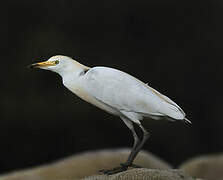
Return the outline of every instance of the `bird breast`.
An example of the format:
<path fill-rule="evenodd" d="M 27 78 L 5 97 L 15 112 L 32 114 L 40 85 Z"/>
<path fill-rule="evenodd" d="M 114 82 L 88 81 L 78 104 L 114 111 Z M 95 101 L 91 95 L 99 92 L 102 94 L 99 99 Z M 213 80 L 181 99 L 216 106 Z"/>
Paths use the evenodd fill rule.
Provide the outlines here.
<path fill-rule="evenodd" d="M 76 95 L 85 101 L 111 114 L 119 116 L 120 113 L 113 108 L 101 102 L 88 93 L 85 89 L 85 87 L 83 87 L 83 84 L 80 79 L 77 84 L 77 80 L 75 84 L 75 85 L 70 83 L 70 81 L 63 81 L 64 86 L 67 88 Z"/>

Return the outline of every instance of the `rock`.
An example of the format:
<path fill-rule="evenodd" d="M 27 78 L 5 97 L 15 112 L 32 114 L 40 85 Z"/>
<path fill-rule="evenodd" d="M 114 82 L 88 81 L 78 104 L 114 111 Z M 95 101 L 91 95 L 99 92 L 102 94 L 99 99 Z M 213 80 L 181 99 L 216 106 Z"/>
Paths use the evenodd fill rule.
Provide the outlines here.
<path fill-rule="evenodd" d="M 62 180 L 71 180 L 99 174 L 99 170 L 104 169 L 110 169 L 120 165 L 120 163 L 126 161 L 130 151 L 129 149 L 119 149 L 117 150 L 104 150 L 87 152 L 66 158 L 57 162 L 30 169 L 9 173 L 5 175 L 0 176 L 0 180 L 57 180 L 61 179 Z M 169 164 L 161 160 L 157 157 L 145 151 L 141 151 L 136 158 L 134 162 L 136 164 L 146 168 L 163 169 L 170 169 L 171 167 Z"/>
<path fill-rule="evenodd" d="M 185 162 L 181 165 L 180 164 L 179 169 L 182 169 L 193 177 L 200 178 L 208 180 L 222 180 L 223 178 L 223 154 L 214 154 L 212 155 L 207 155 L 194 158 L 191 159 Z"/>
<path fill-rule="evenodd" d="M 194 180 L 193 178 L 186 174 L 182 171 L 178 170 L 166 170 L 150 169 L 141 168 L 137 169 L 132 169 L 127 171 L 112 175 L 108 176 L 105 175 L 93 176 L 81 179 L 82 180 Z"/>

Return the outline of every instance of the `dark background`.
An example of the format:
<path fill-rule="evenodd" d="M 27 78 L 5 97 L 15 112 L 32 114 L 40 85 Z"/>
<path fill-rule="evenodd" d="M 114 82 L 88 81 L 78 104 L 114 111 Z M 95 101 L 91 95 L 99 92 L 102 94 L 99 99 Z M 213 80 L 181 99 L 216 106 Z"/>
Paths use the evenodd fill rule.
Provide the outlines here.
<path fill-rule="evenodd" d="M 167 0 L 163 1 L 157 0 L 112 0 L 108 1 L 70 0 L 38 1 L 22 0 L 18 1 L 9 1 L 1 5 L 1 58 L 0 62 L 1 84 L 0 105 L 1 109 L 0 132 L 0 173 L 16 169 L 42 164 L 64 157 L 86 151 L 107 148 L 130 147 L 132 143 L 132 134 L 120 119 L 112 116 L 81 100 L 63 86 L 59 75 L 48 71 L 27 69 L 26 66 L 34 62 L 45 60 L 54 55 L 60 54 L 70 56 L 88 66 L 102 65 L 117 68 L 131 74 L 145 82 L 154 88 L 167 95 L 182 107 L 193 124 L 189 126 L 179 122 L 173 123 L 161 121 L 148 121 L 144 125 L 153 134 L 143 148 L 152 152 L 176 166 L 188 158 L 202 154 L 221 152 L 223 148 L 222 133 L 223 127 L 222 114 L 223 102 L 222 91 L 223 75 L 222 77 L 223 4 L 219 1 L 207 0 L 203 1 L 187 0 L 177 1 Z"/>

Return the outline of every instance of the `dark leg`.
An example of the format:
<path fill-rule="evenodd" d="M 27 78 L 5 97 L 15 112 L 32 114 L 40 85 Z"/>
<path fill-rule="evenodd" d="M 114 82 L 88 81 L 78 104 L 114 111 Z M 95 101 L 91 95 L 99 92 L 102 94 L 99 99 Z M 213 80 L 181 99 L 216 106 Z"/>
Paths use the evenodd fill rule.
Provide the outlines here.
<path fill-rule="evenodd" d="M 132 151 L 128 158 L 128 159 L 123 165 L 127 166 L 131 166 L 135 158 L 143 146 L 146 141 L 149 137 L 150 135 L 146 129 L 140 124 L 138 124 L 141 129 L 142 129 L 143 133 L 143 138 L 140 144 L 134 149 Z"/>
<path fill-rule="evenodd" d="M 134 127 L 132 121 L 128 120 L 128 119 L 123 117 L 122 119 L 123 121 L 130 130 L 131 130 L 134 140 L 133 148 L 131 149 L 135 149 L 136 147 L 139 143 L 140 142 L 138 137 L 134 129 Z"/>
<path fill-rule="evenodd" d="M 134 151 L 136 148 L 140 143 L 139 139 L 134 129 L 134 127 L 132 121 L 131 121 L 128 119 L 124 117 L 120 118 L 123 120 L 126 125 L 131 131 L 133 135 L 134 141 L 133 147 L 130 154 L 128 158 L 128 160 L 130 156 L 133 156 L 131 155 L 135 152 Z M 129 166 L 126 166 L 124 162 L 120 167 L 118 167 L 108 170 L 101 170 L 99 171 L 105 174 L 109 174 L 107 175 L 113 174 L 127 170 Z M 138 166 L 130 164 L 135 167 L 139 167 Z"/>
<path fill-rule="evenodd" d="M 141 124 L 138 124 L 141 129 L 142 129 L 143 133 L 143 138 L 140 144 L 137 134 L 135 132 L 132 122 L 130 120 L 126 119 L 124 120 L 123 118 L 123 120 L 128 127 L 129 127 L 133 134 L 134 140 L 134 145 L 130 154 L 126 162 L 121 164 L 121 167 L 119 167 L 109 170 L 104 170 L 100 171 L 102 172 L 109 175 L 124 171 L 125 171 L 129 168 L 127 167 L 133 167 L 138 168 L 139 166 L 132 164 L 135 158 L 143 146 L 146 141 L 149 137 L 149 134 L 144 128 Z"/>

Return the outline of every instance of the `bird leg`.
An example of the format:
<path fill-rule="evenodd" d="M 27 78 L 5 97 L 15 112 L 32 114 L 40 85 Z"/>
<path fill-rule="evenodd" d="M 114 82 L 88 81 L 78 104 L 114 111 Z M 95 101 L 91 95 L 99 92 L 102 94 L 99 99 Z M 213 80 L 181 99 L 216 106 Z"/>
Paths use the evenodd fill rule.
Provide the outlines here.
<path fill-rule="evenodd" d="M 131 152 L 130 155 L 133 154 L 134 150 L 140 143 L 139 139 L 134 129 L 133 123 L 131 121 L 124 117 L 122 117 L 123 122 L 124 122 L 131 131 L 133 135 L 134 141 L 133 147 Z M 137 168 L 135 167 L 139 167 L 139 166 L 131 164 L 122 163 L 120 164 L 121 166 L 113 168 L 114 169 L 106 170 L 100 170 L 100 172 L 101 172 L 108 175 L 114 174 L 120 172 L 125 171 L 127 170 L 129 166 Z"/>
<path fill-rule="evenodd" d="M 134 139 L 134 144 L 130 154 L 128 157 L 127 161 L 124 163 L 119 164 L 122 166 L 114 168 L 110 170 L 101 170 L 100 172 L 104 173 L 105 174 L 109 175 L 125 171 L 129 168 L 127 167 L 140 168 L 140 166 L 133 164 L 133 162 L 135 158 L 143 146 L 146 141 L 149 137 L 149 134 L 140 123 L 139 126 L 142 129 L 143 133 L 143 138 L 141 142 L 139 142 L 139 139 L 134 129 L 132 122 L 128 120 L 124 119 L 123 120 L 130 129 L 132 132 Z"/>
<path fill-rule="evenodd" d="M 133 148 L 131 149 L 136 149 L 137 146 L 140 142 L 138 137 L 133 127 L 132 129 L 130 129 L 133 135 L 134 141 Z"/>
<path fill-rule="evenodd" d="M 138 124 L 141 129 L 142 129 L 143 133 L 143 138 L 140 144 L 134 148 L 132 150 L 128 158 L 128 159 L 124 164 L 124 165 L 129 166 L 133 165 L 132 164 L 132 163 L 139 152 L 148 138 L 149 138 L 150 135 L 148 131 L 140 124 Z"/>
<path fill-rule="evenodd" d="M 136 147 L 139 143 L 140 142 L 138 137 L 134 129 L 134 127 L 132 121 L 131 121 L 128 119 L 124 117 L 121 117 L 121 118 L 126 125 L 131 131 L 134 139 L 133 149 L 137 148 Z"/>

